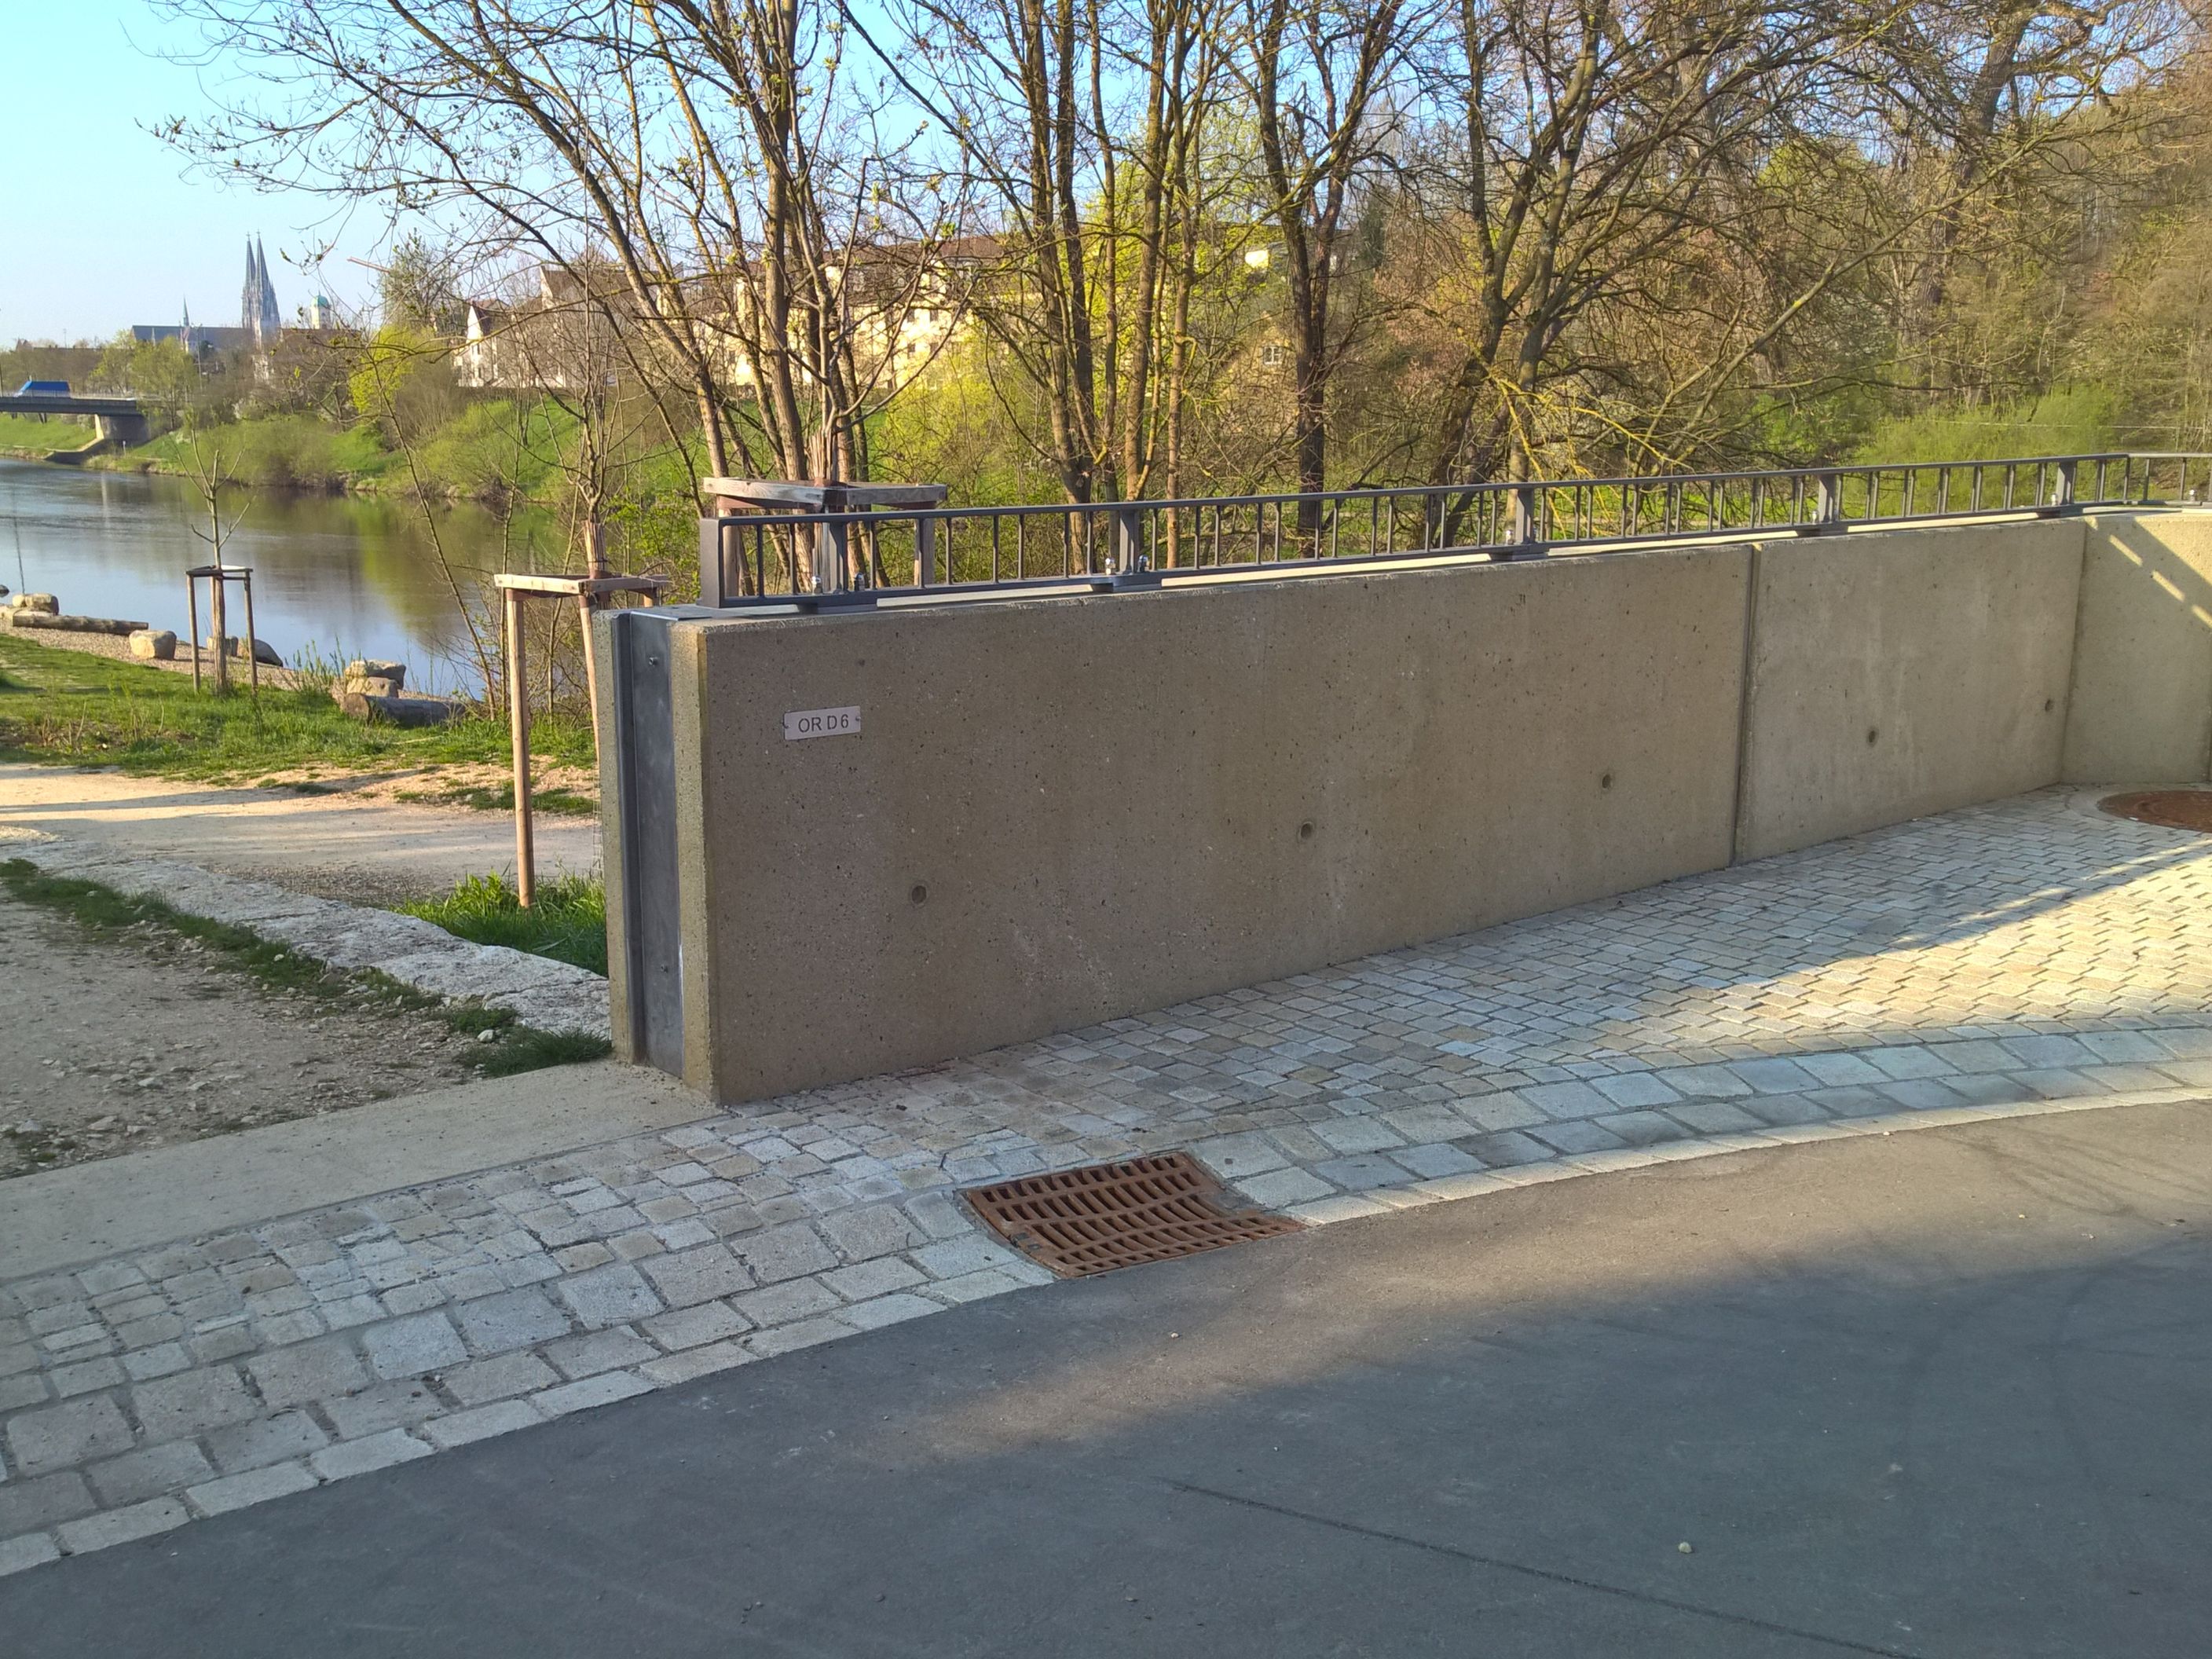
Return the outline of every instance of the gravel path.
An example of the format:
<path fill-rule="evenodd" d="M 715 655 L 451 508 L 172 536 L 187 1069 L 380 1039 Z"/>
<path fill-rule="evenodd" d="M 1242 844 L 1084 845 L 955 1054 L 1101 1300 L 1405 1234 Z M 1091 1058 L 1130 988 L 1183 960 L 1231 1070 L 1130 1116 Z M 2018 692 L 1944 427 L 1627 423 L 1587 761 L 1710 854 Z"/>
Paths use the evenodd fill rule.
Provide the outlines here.
<path fill-rule="evenodd" d="M 91 939 L 70 920 L 0 896 L 0 1177 L 325 1113 L 471 1079 L 471 1042 L 434 1019 L 272 993 L 216 962 L 197 942 L 150 927 L 124 939 Z"/>
<path fill-rule="evenodd" d="M 250 788 L 228 788 L 131 776 L 117 772 L 0 763 L 0 827 L 36 830 L 118 853 L 166 857 L 352 903 L 385 904 L 442 893 L 463 876 L 513 868 L 513 822 L 507 814 L 434 808 L 363 798 L 352 792 L 309 795 Z M 599 865 L 598 825 L 594 819 L 539 817 L 535 842 L 539 877 L 595 873 Z"/>

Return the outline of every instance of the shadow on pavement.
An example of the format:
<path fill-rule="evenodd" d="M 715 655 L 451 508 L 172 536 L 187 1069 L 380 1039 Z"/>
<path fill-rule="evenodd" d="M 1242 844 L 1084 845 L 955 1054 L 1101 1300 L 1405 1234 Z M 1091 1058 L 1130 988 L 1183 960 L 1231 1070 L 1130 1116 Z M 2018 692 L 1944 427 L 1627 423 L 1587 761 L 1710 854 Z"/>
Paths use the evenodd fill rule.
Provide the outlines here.
<path fill-rule="evenodd" d="M 2201 1655 L 2212 1619 L 2212 1518 L 2202 1479 L 2212 1443 L 2211 1121 L 2199 1106 L 2118 1109 L 1707 1159 L 1426 1209 L 975 1305 L 0 1581 L 0 1626 L 16 1655 Z"/>

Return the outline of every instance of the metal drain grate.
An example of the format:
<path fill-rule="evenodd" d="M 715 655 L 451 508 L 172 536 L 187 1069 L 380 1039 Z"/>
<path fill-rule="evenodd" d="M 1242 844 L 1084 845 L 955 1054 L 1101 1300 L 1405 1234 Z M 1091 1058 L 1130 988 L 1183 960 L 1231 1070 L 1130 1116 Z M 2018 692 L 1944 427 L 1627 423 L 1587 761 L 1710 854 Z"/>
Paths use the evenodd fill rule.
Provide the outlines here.
<path fill-rule="evenodd" d="M 1184 1153 L 1172 1153 L 1065 1170 L 968 1190 L 964 1195 L 981 1218 L 1007 1242 L 1063 1277 L 1085 1276 L 1301 1230 L 1303 1224 L 1286 1217 L 1223 1208 L 1224 1189 L 1203 1168 Z"/>
<path fill-rule="evenodd" d="M 2107 797 L 2099 803 L 2100 809 L 2108 813 L 2164 827 L 2212 833 L 2212 791 L 2182 789 L 2127 793 Z"/>

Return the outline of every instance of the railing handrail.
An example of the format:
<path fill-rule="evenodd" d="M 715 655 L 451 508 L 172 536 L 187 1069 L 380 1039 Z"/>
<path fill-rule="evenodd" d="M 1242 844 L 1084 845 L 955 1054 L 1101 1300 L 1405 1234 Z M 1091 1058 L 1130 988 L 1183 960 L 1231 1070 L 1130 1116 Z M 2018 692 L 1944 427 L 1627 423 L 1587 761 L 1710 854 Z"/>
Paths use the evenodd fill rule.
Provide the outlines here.
<path fill-rule="evenodd" d="M 1338 491 L 1278 492 L 1188 497 L 1115 498 L 1086 501 L 955 506 L 949 504 L 933 508 L 862 508 L 833 512 L 775 509 L 723 516 L 737 522 L 765 516 L 778 522 L 900 520 L 1014 515 L 1052 515 L 1127 511 L 1140 512 L 1393 498 L 1402 499 L 1486 492 L 1656 486 L 1688 483 L 1731 483 L 1893 472 L 2150 459 L 2212 460 L 2212 452 L 2114 452 L 1981 460 L 1840 464 L 1799 468 L 1521 480 L 1494 480 L 1412 485 L 1358 486 Z"/>
<path fill-rule="evenodd" d="M 858 602 L 950 589 L 1155 586 L 1170 572 L 1281 571 L 1461 556 L 1504 559 L 1771 531 L 1817 535 L 1862 525 L 2075 513 L 2093 506 L 2150 505 L 2154 469 L 2176 468 L 2177 493 L 2190 497 L 2192 468 L 2202 463 L 2212 495 L 2212 453 L 2108 451 L 1984 459 L 1844 463 L 1794 468 L 1370 487 L 1344 490 L 1011 505 L 708 514 L 702 520 L 702 601 L 712 606 Z M 988 526 L 989 576 L 956 574 L 955 532 Z M 910 526 L 912 581 L 884 580 L 878 538 Z M 1062 526 L 1058 572 L 1029 573 L 1028 526 Z M 736 593 L 728 580 L 732 532 L 754 539 L 751 592 L 741 544 Z M 768 592 L 767 534 L 775 534 L 790 589 Z M 1417 544 L 1398 545 L 1402 503 L 1421 502 Z M 1006 527 L 1015 531 L 1014 576 L 1001 575 Z M 1342 551 L 1345 530 L 1358 540 L 1363 508 L 1367 546 Z M 856 532 L 866 544 L 861 565 L 851 557 Z M 1236 514 L 1233 562 L 1224 525 Z M 1620 527 L 1599 529 L 1600 507 Z M 1192 562 L 1177 558 L 1187 539 Z"/>

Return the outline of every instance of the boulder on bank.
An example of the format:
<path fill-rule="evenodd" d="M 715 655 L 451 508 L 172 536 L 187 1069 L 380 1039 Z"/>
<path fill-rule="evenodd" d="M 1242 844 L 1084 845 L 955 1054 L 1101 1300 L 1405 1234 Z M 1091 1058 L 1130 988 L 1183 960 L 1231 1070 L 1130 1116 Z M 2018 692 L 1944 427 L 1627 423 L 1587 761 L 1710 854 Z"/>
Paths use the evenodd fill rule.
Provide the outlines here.
<path fill-rule="evenodd" d="M 408 727 L 434 726 L 452 720 L 458 711 L 456 706 L 442 700 L 397 695 L 375 695 L 341 690 L 333 693 L 340 710 L 349 716 L 369 724 L 388 724 Z"/>
<path fill-rule="evenodd" d="M 21 610 L 10 613 L 10 626 L 20 630 L 48 630 L 117 635 L 125 635 L 149 629 L 149 624 L 141 621 L 64 615 Z"/>
<path fill-rule="evenodd" d="M 141 629 L 132 632 L 128 638 L 129 649 L 136 659 L 166 661 L 174 659 L 178 641 L 174 632 L 164 629 Z"/>
<path fill-rule="evenodd" d="M 15 613 L 33 612 L 55 616 L 60 612 L 57 597 L 50 593 L 27 592 L 9 598 L 5 609 Z"/>
<path fill-rule="evenodd" d="M 347 695 L 389 697 L 399 696 L 402 692 L 402 683 L 396 679 L 370 675 L 356 675 L 349 673 L 332 685 L 333 698 L 342 698 Z"/>
<path fill-rule="evenodd" d="M 347 681 L 360 679 L 378 679 L 390 682 L 393 695 L 404 685 L 407 671 L 404 664 L 384 659 L 353 659 L 344 665 L 342 678 Z"/>
<path fill-rule="evenodd" d="M 264 665 L 280 667 L 283 665 L 282 658 L 266 641 L 257 637 L 249 642 L 241 636 L 220 636 L 210 634 L 205 641 L 206 650 L 220 654 L 227 654 L 235 659 L 245 660 L 249 657 Z"/>

